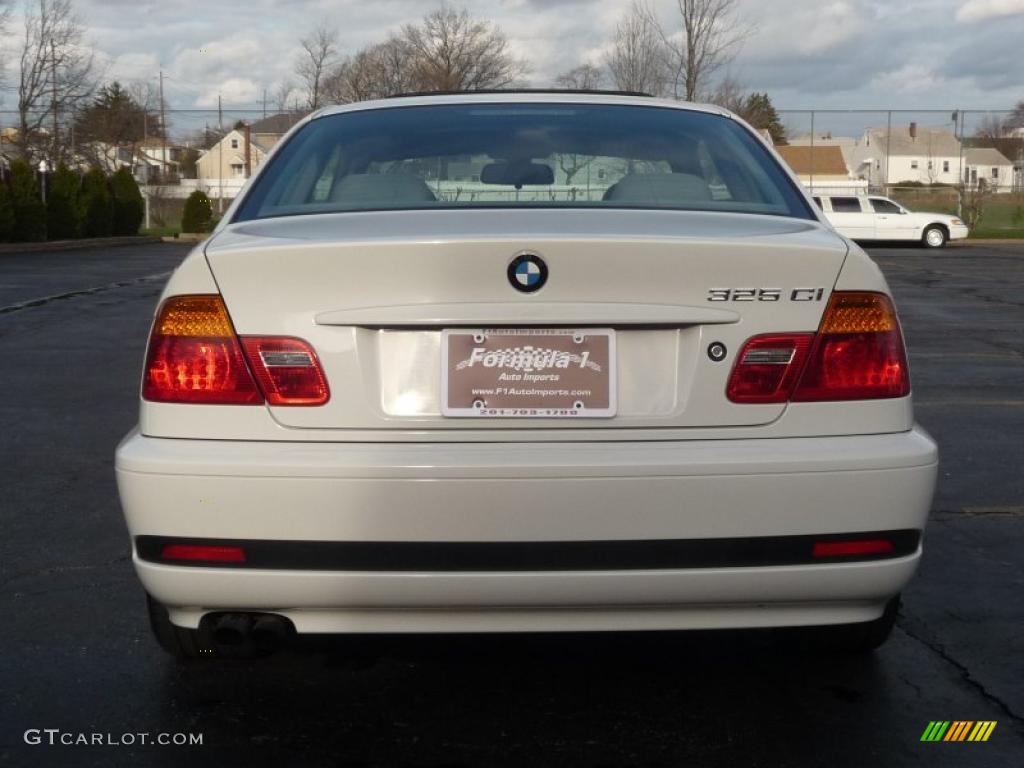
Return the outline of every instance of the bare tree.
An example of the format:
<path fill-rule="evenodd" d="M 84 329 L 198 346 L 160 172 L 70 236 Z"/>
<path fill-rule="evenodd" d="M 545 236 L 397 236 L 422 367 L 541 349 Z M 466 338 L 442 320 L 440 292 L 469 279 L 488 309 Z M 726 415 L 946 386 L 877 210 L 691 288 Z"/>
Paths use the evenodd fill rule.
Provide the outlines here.
<path fill-rule="evenodd" d="M 589 91 L 596 90 L 602 87 L 604 80 L 604 73 L 600 68 L 590 64 L 583 64 L 560 74 L 555 78 L 554 83 L 556 87 L 574 90 Z"/>
<path fill-rule="evenodd" d="M 270 98 L 276 112 L 284 112 L 290 109 L 290 103 L 294 98 L 296 89 L 293 81 L 289 80 L 285 80 L 276 85 L 271 92 Z"/>
<path fill-rule="evenodd" d="M 961 212 L 962 217 L 967 225 L 972 230 L 976 228 L 985 215 L 988 206 L 998 189 L 987 184 L 985 179 L 978 179 L 976 183 L 959 185 Z"/>
<path fill-rule="evenodd" d="M 1009 120 L 1004 120 L 995 114 L 986 114 L 980 122 L 975 132 L 975 136 L 979 138 L 990 139 L 996 139 L 1005 137 L 1009 131 Z"/>
<path fill-rule="evenodd" d="M 467 91 L 508 88 L 519 84 L 528 71 L 527 64 L 513 55 L 505 34 L 494 24 L 472 18 L 467 11 L 445 6 L 430 13 L 418 24 L 408 24 L 403 27 L 399 38 L 406 49 L 412 68 L 412 81 L 416 90 L 431 91 Z"/>
<path fill-rule="evenodd" d="M 737 114 L 741 114 L 745 108 L 748 95 L 742 83 L 731 75 L 726 75 L 707 96 L 701 98 L 708 102 L 729 110 Z"/>
<path fill-rule="evenodd" d="M 0 0 L 0 40 L 6 37 L 7 29 L 10 18 L 11 10 L 6 0 Z M 6 64 L 6 52 L 2 46 L 0 46 L 0 91 L 5 84 Z"/>
<path fill-rule="evenodd" d="M 20 54 L 20 72 L 17 90 L 18 132 L 14 143 L 22 158 L 32 163 L 40 157 L 48 157 L 52 167 L 64 157 L 67 148 L 61 141 L 62 126 L 72 118 L 72 110 L 92 94 L 96 79 L 93 54 L 83 41 L 83 27 L 72 9 L 71 0 L 30 0 L 25 4 L 24 33 Z"/>
<path fill-rule="evenodd" d="M 339 64 L 324 81 L 324 101 L 332 103 L 347 103 L 385 97 L 417 89 L 414 81 L 415 69 L 409 47 L 399 38 L 391 37 L 387 41 L 366 47 Z"/>
<path fill-rule="evenodd" d="M 658 31 L 667 54 L 673 95 L 688 101 L 696 101 L 706 89 L 712 75 L 732 59 L 749 30 L 738 19 L 738 0 L 676 0 L 671 22 L 663 25 L 649 5 L 642 5 L 643 12 Z"/>
<path fill-rule="evenodd" d="M 1024 130 L 1024 99 L 1017 103 L 1004 122 L 1004 128 L 1009 134 L 1019 130 Z"/>
<path fill-rule="evenodd" d="M 660 96 L 665 95 L 670 79 L 666 51 L 657 24 L 640 0 L 635 0 L 629 9 L 620 20 L 615 29 L 611 50 L 606 63 L 615 87 L 621 90 L 642 92 Z"/>
<path fill-rule="evenodd" d="M 322 23 L 299 41 L 303 51 L 297 60 L 295 71 L 306 92 L 307 107 L 312 110 L 318 109 L 322 104 L 322 87 L 325 76 L 331 67 L 338 52 L 337 31 Z"/>

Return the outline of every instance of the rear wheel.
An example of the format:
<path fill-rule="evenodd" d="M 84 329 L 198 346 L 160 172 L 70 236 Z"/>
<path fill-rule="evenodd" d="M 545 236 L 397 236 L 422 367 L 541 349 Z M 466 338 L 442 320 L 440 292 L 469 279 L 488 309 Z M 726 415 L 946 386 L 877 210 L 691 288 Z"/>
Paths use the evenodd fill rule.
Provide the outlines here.
<path fill-rule="evenodd" d="M 150 625 L 153 634 L 160 647 L 180 661 L 200 658 L 201 654 L 197 631 L 176 626 L 170 620 L 167 608 L 147 594 L 147 606 Z"/>
<path fill-rule="evenodd" d="M 943 227 L 936 225 L 931 225 L 925 229 L 922 238 L 922 244 L 928 248 L 941 248 L 945 246 L 948 238 L 946 231 Z"/>

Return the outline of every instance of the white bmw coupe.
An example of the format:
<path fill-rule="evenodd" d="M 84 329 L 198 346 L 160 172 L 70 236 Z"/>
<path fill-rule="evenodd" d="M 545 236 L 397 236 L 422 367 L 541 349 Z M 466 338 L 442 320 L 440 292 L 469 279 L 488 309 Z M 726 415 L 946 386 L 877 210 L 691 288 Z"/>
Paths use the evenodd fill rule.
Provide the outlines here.
<path fill-rule="evenodd" d="M 406 97 L 327 108 L 308 117 L 281 141 L 211 235 L 174 272 L 156 309 L 142 375 L 139 425 L 116 450 L 117 478 L 137 568 L 159 643 L 178 656 L 266 653 L 305 633 L 360 633 L 659 630 L 827 625 L 849 646 L 868 650 L 882 643 L 892 626 L 899 594 L 918 564 L 937 469 L 937 446 L 914 422 L 902 331 L 884 277 L 860 248 L 835 232 L 778 158 L 750 127 L 723 110 L 631 95 L 507 92 Z"/>

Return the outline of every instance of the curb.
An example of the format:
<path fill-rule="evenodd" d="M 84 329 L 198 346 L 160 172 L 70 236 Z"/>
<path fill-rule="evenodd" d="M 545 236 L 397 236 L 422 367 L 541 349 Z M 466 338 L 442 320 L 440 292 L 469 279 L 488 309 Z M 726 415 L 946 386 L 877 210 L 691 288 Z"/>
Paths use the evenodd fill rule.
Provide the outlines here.
<path fill-rule="evenodd" d="M 97 238 L 20 243 L 6 243 L 0 244 L 0 255 L 57 251 L 63 251 L 160 243 L 162 238 L 155 236 L 123 236 L 121 237 Z"/>
<path fill-rule="evenodd" d="M 198 243 L 203 241 L 209 237 L 210 233 L 180 233 L 176 236 L 164 236 L 160 238 L 162 242 L 169 243 Z"/>
<path fill-rule="evenodd" d="M 999 245 L 1020 245 L 1024 246 L 1024 238 L 994 238 L 990 239 L 982 238 L 969 238 L 965 239 L 948 242 L 949 246 L 955 246 L 959 245 L 966 246 Z"/>

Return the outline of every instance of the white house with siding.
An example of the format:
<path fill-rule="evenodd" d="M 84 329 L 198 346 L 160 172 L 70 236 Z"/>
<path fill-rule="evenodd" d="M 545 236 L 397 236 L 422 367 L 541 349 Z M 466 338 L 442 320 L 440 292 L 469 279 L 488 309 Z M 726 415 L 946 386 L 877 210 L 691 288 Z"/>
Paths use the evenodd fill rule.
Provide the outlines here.
<path fill-rule="evenodd" d="M 949 129 L 925 127 L 912 123 L 904 126 L 893 126 L 891 133 L 885 128 L 869 128 L 850 152 L 852 171 L 860 178 L 867 179 L 871 186 L 897 185 L 907 182 L 926 184 L 958 184 L 965 164 L 961 152 L 961 143 Z"/>
<path fill-rule="evenodd" d="M 1013 189 L 1014 183 L 1014 164 L 997 149 L 993 148 L 969 148 L 964 151 L 964 159 L 965 169 L 964 180 L 969 186 L 973 187 L 983 183 L 986 187 L 1000 191 Z"/>

